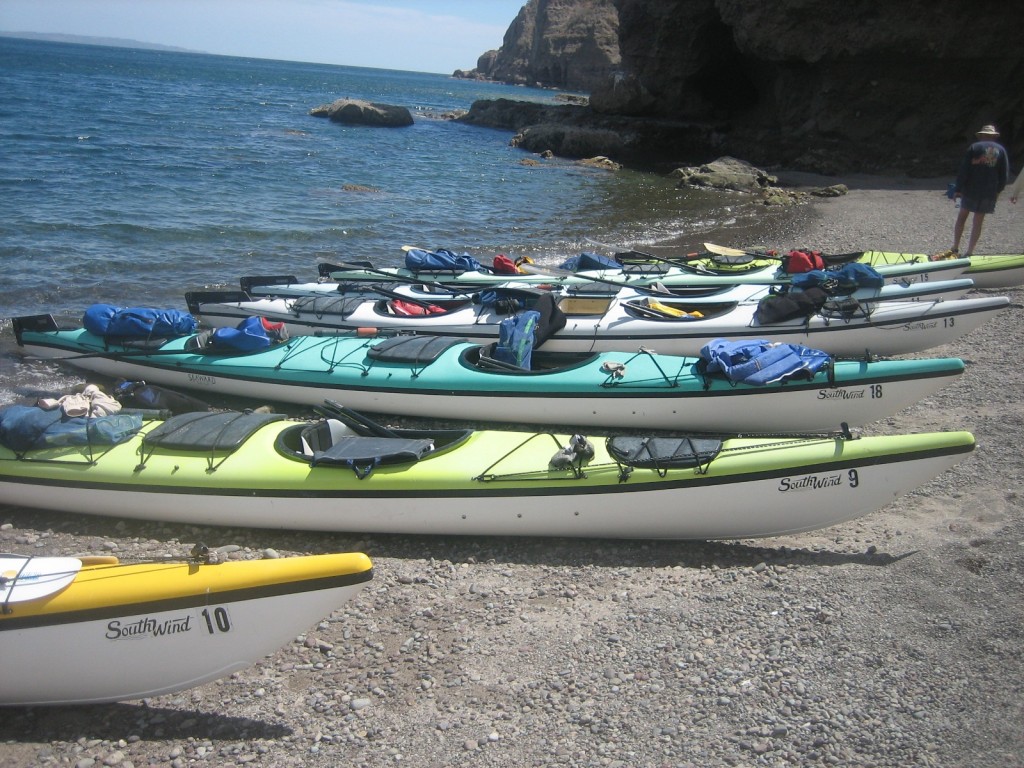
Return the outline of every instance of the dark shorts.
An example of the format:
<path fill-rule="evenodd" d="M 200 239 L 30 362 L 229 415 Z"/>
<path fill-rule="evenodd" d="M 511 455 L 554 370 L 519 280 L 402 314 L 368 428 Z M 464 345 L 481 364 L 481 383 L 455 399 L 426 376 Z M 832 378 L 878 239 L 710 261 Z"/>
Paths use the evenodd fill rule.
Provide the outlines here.
<path fill-rule="evenodd" d="M 966 210 L 971 212 L 989 214 L 994 213 L 995 210 L 996 198 L 984 197 L 970 197 L 964 196 L 961 201 L 961 207 Z"/>

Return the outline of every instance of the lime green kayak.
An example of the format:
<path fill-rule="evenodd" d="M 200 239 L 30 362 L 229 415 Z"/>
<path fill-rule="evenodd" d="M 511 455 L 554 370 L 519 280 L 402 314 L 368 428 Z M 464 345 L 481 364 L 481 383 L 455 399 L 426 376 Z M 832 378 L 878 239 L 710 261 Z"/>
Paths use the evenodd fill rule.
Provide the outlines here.
<path fill-rule="evenodd" d="M 963 274 L 973 280 L 977 288 L 992 289 L 1018 286 L 1024 284 L 1024 254 L 973 254 L 970 258 L 970 265 Z M 862 260 L 876 267 L 905 264 L 929 263 L 930 256 L 923 254 L 914 254 L 898 252 L 865 251 Z"/>
<path fill-rule="evenodd" d="M 164 421 L 147 421 L 132 435 L 113 445 L 98 445 L 99 427 L 91 427 L 91 444 L 0 448 L 0 492 L 5 503 L 109 516 L 194 524 L 332 531 L 452 535 L 493 535 L 692 539 L 729 539 L 781 535 L 822 528 L 872 512 L 950 468 L 975 448 L 972 434 L 959 432 L 853 438 L 849 435 L 797 437 L 723 438 L 642 434 L 601 438 L 540 432 L 387 429 L 330 402 L 317 422 L 294 421 L 277 414 L 224 412 L 183 414 Z M 0 411 L 0 437 L 16 434 L 15 421 L 40 416 L 20 405 Z"/>
<path fill-rule="evenodd" d="M 986 289 L 1012 287 L 1024 284 L 1024 254 L 973 254 L 966 261 L 968 265 L 962 274 L 974 280 L 975 287 Z M 946 254 L 932 255 L 927 254 L 873 250 L 867 250 L 843 254 L 821 254 L 827 264 L 845 263 L 851 261 L 860 261 L 882 270 L 919 267 L 925 269 L 965 263 L 965 258 L 949 258 Z M 719 271 L 733 269 L 739 274 L 780 264 L 782 257 L 779 253 L 760 249 L 740 249 L 706 243 L 708 250 L 715 255 L 703 261 L 709 268 L 713 266 Z M 926 281 L 934 278 L 925 273 L 921 279 Z"/>

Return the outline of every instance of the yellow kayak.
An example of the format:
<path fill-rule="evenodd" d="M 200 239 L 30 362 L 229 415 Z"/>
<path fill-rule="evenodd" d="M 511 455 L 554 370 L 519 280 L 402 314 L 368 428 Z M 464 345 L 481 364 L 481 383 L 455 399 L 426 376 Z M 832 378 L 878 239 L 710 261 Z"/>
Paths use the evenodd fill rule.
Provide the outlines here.
<path fill-rule="evenodd" d="M 273 652 L 350 600 L 373 578 L 372 561 L 361 552 L 217 563 L 202 555 L 182 562 L 121 563 L 114 557 L 83 558 L 0 555 L 0 655 L 4 666 L 0 705 L 64 705 L 120 701 L 160 695 L 200 685 L 246 667 Z"/>

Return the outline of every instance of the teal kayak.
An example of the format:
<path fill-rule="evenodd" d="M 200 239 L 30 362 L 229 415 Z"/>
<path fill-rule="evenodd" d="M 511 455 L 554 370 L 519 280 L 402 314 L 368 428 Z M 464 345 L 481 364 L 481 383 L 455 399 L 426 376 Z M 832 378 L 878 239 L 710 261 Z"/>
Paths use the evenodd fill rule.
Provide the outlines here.
<path fill-rule="evenodd" d="M 534 350 L 529 371 L 496 360 L 493 344 L 478 344 L 454 337 L 405 335 L 363 338 L 357 335 L 297 336 L 261 350 L 244 353 L 217 351 L 203 335 L 174 338 L 153 349 L 109 340 L 80 328 L 61 330 L 50 315 L 14 319 L 15 337 L 26 354 L 64 362 L 101 375 L 262 401 L 316 405 L 330 397 L 358 410 L 452 419 L 648 429 L 680 429 L 732 433 L 829 431 L 844 423 L 855 427 L 889 416 L 957 379 L 965 369 L 961 360 L 950 358 L 903 360 L 836 360 L 816 373 L 784 369 L 785 378 L 763 385 L 733 382 L 721 374 L 709 374 L 701 358 L 661 355 L 644 348 L 634 352 L 575 353 Z"/>

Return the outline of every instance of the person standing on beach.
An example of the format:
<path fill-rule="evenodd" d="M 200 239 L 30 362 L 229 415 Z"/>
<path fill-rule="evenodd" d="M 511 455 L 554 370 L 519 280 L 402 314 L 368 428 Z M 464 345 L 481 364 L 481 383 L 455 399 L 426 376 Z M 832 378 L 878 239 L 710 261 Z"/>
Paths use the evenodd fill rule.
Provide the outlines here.
<path fill-rule="evenodd" d="M 961 162 L 954 189 L 954 197 L 960 204 L 955 222 L 953 246 L 950 255 L 958 255 L 962 236 L 968 214 L 973 214 L 970 236 L 965 256 L 969 256 L 973 253 L 979 239 L 986 214 L 994 213 L 997 196 L 1005 188 L 1009 173 L 1009 162 L 1007 150 L 996 141 L 1000 134 L 994 125 L 985 125 L 976 134 L 977 140 L 969 146 Z"/>

